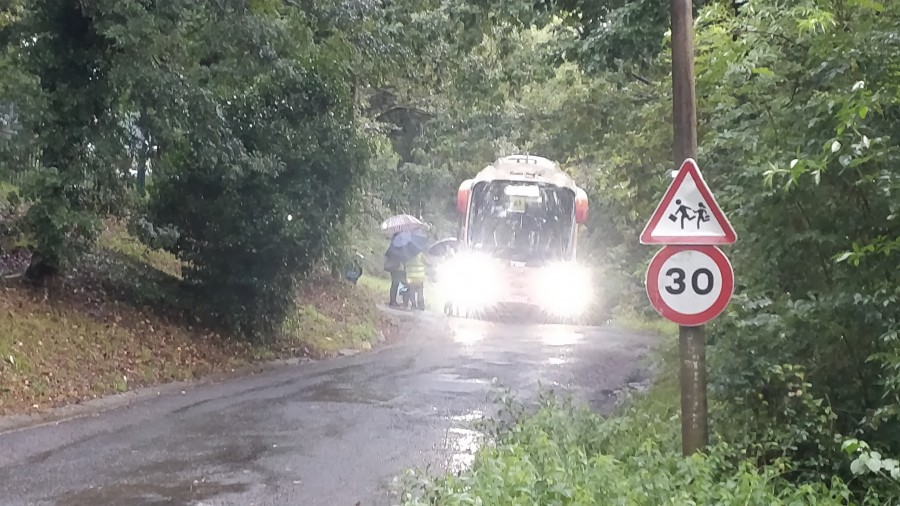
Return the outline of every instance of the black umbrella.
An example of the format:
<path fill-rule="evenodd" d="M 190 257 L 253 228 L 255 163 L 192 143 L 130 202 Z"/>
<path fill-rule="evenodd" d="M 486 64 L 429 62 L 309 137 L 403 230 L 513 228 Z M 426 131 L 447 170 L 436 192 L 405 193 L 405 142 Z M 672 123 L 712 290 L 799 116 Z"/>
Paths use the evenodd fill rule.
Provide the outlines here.
<path fill-rule="evenodd" d="M 403 261 L 406 261 L 427 250 L 428 239 L 425 231 L 421 229 L 410 231 L 405 231 L 395 234 L 391 241 L 387 254 Z"/>
<path fill-rule="evenodd" d="M 428 251 L 428 255 L 439 257 L 444 256 L 451 252 L 455 252 L 459 247 L 459 242 L 457 238 L 450 237 L 438 241 L 429 246 Z"/>

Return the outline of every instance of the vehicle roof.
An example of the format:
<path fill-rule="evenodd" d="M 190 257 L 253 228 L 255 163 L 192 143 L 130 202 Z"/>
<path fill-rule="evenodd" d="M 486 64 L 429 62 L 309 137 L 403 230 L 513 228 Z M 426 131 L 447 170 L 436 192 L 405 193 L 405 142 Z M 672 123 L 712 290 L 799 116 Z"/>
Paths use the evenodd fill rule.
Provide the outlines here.
<path fill-rule="evenodd" d="M 492 180 L 503 180 L 529 182 L 538 182 L 550 184 L 577 192 L 577 186 L 572 178 L 562 171 L 558 163 L 543 157 L 531 155 L 513 155 L 500 158 L 480 171 L 474 178 L 473 183 Z"/>

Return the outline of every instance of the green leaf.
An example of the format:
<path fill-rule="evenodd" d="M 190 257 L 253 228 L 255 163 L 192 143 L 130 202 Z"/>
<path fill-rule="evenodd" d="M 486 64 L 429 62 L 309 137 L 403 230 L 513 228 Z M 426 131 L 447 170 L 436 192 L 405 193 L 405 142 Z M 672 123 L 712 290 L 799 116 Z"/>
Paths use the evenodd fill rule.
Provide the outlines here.
<path fill-rule="evenodd" d="M 857 458 L 852 461 L 850 467 L 851 472 L 855 475 L 859 475 L 865 472 L 865 464 L 861 458 Z"/>
<path fill-rule="evenodd" d="M 871 472 L 876 473 L 881 470 L 881 462 L 880 455 L 874 452 L 869 454 L 869 458 L 865 460 L 865 465 Z"/>

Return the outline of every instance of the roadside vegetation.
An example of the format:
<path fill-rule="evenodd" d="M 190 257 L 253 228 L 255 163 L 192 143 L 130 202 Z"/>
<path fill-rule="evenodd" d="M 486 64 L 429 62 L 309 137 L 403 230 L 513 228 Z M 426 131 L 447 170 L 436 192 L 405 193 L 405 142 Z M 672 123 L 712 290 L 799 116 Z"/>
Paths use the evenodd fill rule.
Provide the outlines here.
<path fill-rule="evenodd" d="M 401 505 L 547 504 L 588 505 L 623 504 L 653 506 L 665 504 L 736 504 L 760 506 L 785 505 L 848 505 L 852 496 L 850 488 L 839 481 L 797 484 L 787 478 L 794 469 L 789 459 L 760 467 L 756 461 L 736 458 L 733 449 L 726 444 L 715 445 L 706 452 L 688 458 L 682 457 L 676 385 L 670 381 L 628 403 L 615 417 L 605 419 L 574 401 L 548 394 L 537 406 L 523 406 L 510 397 L 502 400 L 507 417 L 489 426 L 486 432 L 492 443 L 478 452 L 469 471 L 433 479 L 423 475 L 408 475 Z M 865 504 L 889 504 L 890 497 L 872 494 Z"/>
<path fill-rule="evenodd" d="M 642 280 L 652 250 L 636 238 L 668 183 L 673 169 L 667 1 L 631 1 L 285 2 L 278 0 L 148 3 L 135 0 L 12 0 L 0 7 L 0 264 L 15 279 L 5 280 L 0 323 L 16 330 L 0 334 L 0 393 L 8 410 L 121 389 L 123 382 L 160 381 L 308 348 L 367 347 L 365 337 L 377 326 L 365 282 L 353 289 L 316 273 L 337 272 L 359 251 L 368 273 L 380 270 L 382 239 L 371 233 L 388 213 L 408 212 L 433 223 L 435 238 L 453 233 L 455 193 L 458 183 L 501 155 L 526 152 L 558 160 L 590 194 L 592 214 L 579 243 L 580 260 L 595 268 L 604 293 L 597 314 L 639 321 L 649 316 Z M 614 418 L 602 419 L 556 401 L 507 421 L 467 474 L 432 481 L 430 495 L 438 504 L 505 504 L 511 496 L 547 503 L 696 503 L 887 504 L 900 495 L 900 198 L 900 2 L 872 0 L 694 1 L 700 168 L 740 237 L 728 251 L 737 275 L 737 293 L 728 311 L 707 329 L 713 444 L 705 455 L 684 460 L 677 456 L 677 412 L 671 377 Z"/>
<path fill-rule="evenodd" d="M 186 2 L 162 5 L 130 0 L 13 0 L 0 6 L 0 286 L 0 414 L 34 410 L 158 382 L 202 376 L 257 361 L 292 356 L 318 357 L 369 348 L 391 335 L 397 325 L 375 308 L 386 296 L 364 281 L 355 286 L 343 281 L 344 269 L 361 252 L 366 273 L 380 272 L 384 238 L 376 232 L 381 219 L 396 212 L 428 213 L 436 235 L 444 230 L 443 208 L 424 205 L 433 182 L 427 174 L 405 169 L 407 131 L 415 133 L 416 97 L 433 96 L 443 73 L 456 71 L 450 49 L 462 28 L 442 21 L 442 13 L 423 2 L 401 2 L 391 7 L 324 1 L 308 7 L 277 1 Z M 436 66 L 424 69 L 407 55 L 430 53 Z M 397 30 L 394 19 L 417 20 L 422 24 Z"/>
<path fill-rule="evenodd" d="M 503 387 L 496 389 L 494 416 L 473 423 L 485 439 L 469 467 L 456 473 L 436 476 L 423 469 L 408 470 L 398 486 L 399 504 L 406 506 L 430 505 L 543 504 L 590 505 L 623 504 L 654 506 L 662 504 L 736 504 L 762 506 L 779 505 L 895 505 L 900 497 L 900 473 L 897 460 L 884 456 L 856 438 L 835 438 L 830 471 L 815 479 L 800 478 L 809 464 L 788 457 L 791 447 L 786 444 L 779 456 L 763 463 L 730 440 L 726 431 L 743 426 L 745 420 L 717 420 L 710 447 L 690 457 L 684 457 L 681 449 L 677 328 L 633 315 L 613 320 L 617 326 L 645 331 L 660 331 L 660 347 L 652 356 L 658 372 L 649 391 L 628 393 L 613 415 L 602 417 L 576 399 L 546 389 L 537 402 L 524 403 Z M 727 406 L 727 402 L 716 398 L 714 411 Z M 797 396 L 796 406 L 807 404 Z M 841 479 L 841 472 L 853 478 Z"/>
<path fill-rule="evenodd" d="M 703 457 L 680 459 L 677 394 L 671 378 L 605 421 L 554 401 L 508 424 L 479 455 L 471 472 L 428 482 L 425 504 L 511 504 L 519 502 L 546 504 L 828 504 L 895 504 L 900 496 L 898 390 L 900 383 L 900 273 L 898 204 L 900 153 L 900 50 L 896 29 L 900 13 L 898 2 L 807 0 L 789 3 L 755 0 L 744 2 L 695 1 L 696 69 L 700 140 L 699 164 L 740 238 L 729 250 L 739 284 L 730 308 L 707 329 L 712 444 Z M 449 151 L 503 143 L 560 160 L 590 192 L 592 216 L 578 249 L 582 259 L 604 268 L 603 283 L 620 320 L 657 318 L 646 302 L 642 278 L 655 248 L 640 245 L 637 238 L 669 181 L 672 168 L 671 89 L 668 41 L 668 2 L 636 0 L 629 2 L 542 2 L 557 18 L 540 27 L 506 33 L 475 56 L 495 62 L 486 79 L 518 84 L 495 88 L 494 101 L 467 119 L 430 131 Z M 675 353 L 662 353 L 673 364 Z"/>

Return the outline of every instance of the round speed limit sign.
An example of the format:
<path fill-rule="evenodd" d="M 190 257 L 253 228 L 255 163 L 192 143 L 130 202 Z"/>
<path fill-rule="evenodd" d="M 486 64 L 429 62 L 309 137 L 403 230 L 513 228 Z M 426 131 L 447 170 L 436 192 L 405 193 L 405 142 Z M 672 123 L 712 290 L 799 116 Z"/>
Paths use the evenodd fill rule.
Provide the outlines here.
<path fill-rule="evenodd" d="M 646 287 L 651 304 L 665 318 L 684 326 L 697 326 L 705 324 L 723 312 L 729 302 L 734 290 L 734 274 L 730 262 L 721 250 L 714 246 L 665 246 L 653 257 L 647 272 Z"/>

